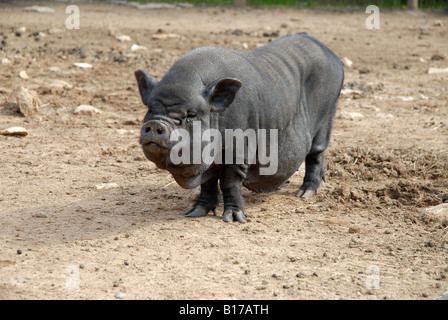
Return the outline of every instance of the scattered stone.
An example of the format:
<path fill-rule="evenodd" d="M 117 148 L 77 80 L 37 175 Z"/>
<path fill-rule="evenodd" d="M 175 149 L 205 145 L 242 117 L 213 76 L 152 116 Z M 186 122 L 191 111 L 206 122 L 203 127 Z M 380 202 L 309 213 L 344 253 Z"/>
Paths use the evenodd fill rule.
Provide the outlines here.
<path fill-rule="evenodd" d="M 353 234 L 354 233 L 359 233 L 359 228 L 355 227 L 349 227 L 349 228 L 348 232 Z"/>
<path fill-rule="evenodd" d="M 120 292 L 117 293 L 113 296 L 118 299 L 123 299 L 124 297 L 124 293 Z"/>
<path fill-rule="evenodd" d="M 359 107 L 366 109 L 376 111 L 378 112 L 381 111 L 380 108 L 377 107 L 373 105 L 362 105 Z"/>
<path fill-rule="evenodd" d="M 424 220 L 434 220 L 434 219 L 439 221 L 443 224 L 448 222 L 448 203 L 443 203 L 438 205 L 422 209 L 421 211 L 422 215 L 421 218 Z"/>
<path fill-rule="evenodd" d="M 15 32 L 18 33 L 24 33 L 26 31 L 26 27 L 22 26 L 22 27 L 17 28 Z"/>
<path fill-rule="evenodd" d="M 162 34 L 163 33 L 159 34 L 154 34 L 152 35 L 152 39 L 160 40 L 164 40 L 168 38 L 168 35 L 166 34 Z"/>
<path fill-rule="evenodd" d="M 88 115 L 91 116 L 94 114 L 100 113 L 100 110 L 90 105 L 80 105 L 74 110 L 74 114 L 84 115 Z"/>
<path fill-rule="evenodd" d="M 73 85 L 72 85 L 67 82 L 63 80 L 54 79 L 56 80 L 52 80 L 49 84 L 46 85 L 47 88 L 54 89 L 52 88 L 59 89 L 72 89 L 73 87 Z"/>
<path fill-rule="evenodd" d="M 366 74 L 370 73 L 370 70 L 366 68 L 362 68 L 358 70 L 359 74 Z"/>
<path fill-rule="evenodd" d="M 29 77 L 26 72 L 26 71 L 23 70 L 19 72 L 19 77 L 25 80 L 28 80 L 29 78 Z"/>
<path fill-rule="evenodd" d="M 120 135 L 129 134 L 134 134 L 135 131 L 133 130 L 121 129 L 117 129 L 117 133 Z"/>
<path fill-rule="evenodd" d="M 376 117 L 379 118 L 393 118 L 395 117 L 391 114 L 386 113 L 382 112 L 378 112 L 377 114 L 376 112 Z"/>
<path fill-rule="evenodd" d="M 54 13 L 55 11 L 54 9 L 49 7 L 39 6 L 33 5 L 35 6 L 26 7 L 22 10 L 27 11 L 28 11 L 40 13 Z"/>
<path fill-rule="evenodd" d="M 61 69 L 58 67 L 51 67 L 46 70 L 50 72 L 54 72 L 58 73 L 56 72 L 61 72 Z"/>
<path fill-rule="evenodd" d="M 440 53 L 436 53 L 431 56 L 431 60 L 446 60 L 447 58 L 445 54 Z"/>
<path fill-rule="evenodd" d="M 38 94 L 35 91 L 27 89 L 22 86 L 18 86 L 12 93 L 8 98 L 9 103 L 16 103 L 20 112 L 26 117 L 38 113 L 40 102 Z"/>
<path fill-rule="evenodd" d="M 1 60 L 2 65 L 7 65 L 11 64 L 11 61 L 7 58 L 6 57 Z"/>
<path fill-rule="evenodd" d="M 22 250 L 20 249 L 18 249 L 17 252 L 17 254 L 20 254 L 18 255 L 22 254 Z"/>
<path fill-rule="evenodd" d="M 340 93 L 342 94 L 340 95 L 347 97 L 355 99 L 361 98 L 361 91 L 352 89 L 342 89 Z"/>
<path fill-rule="evenodd" d="M 0 131 L 0 135 L 4 135 L 13 136 L 15 135 L 20 136 L 24 136 L 28 135 L 28 131 L 25 128 L 21 127 L 11 127 Z"/>
<path fill-rule="evenodd" d="M 414 98 L 411 96 L 397 96 L 396 99 L 404 102 L 409 102 L 414 101 Z"/>
<path fill-rule="evenodd" d="M 349 59 L 350 58 L 344 57 L 341 61 L 345 67 L 350 68 L 352 67 L 353 63 L 354 62 Z"/>
<path fill-rule="evenodd" d="M 437 299 L 440 300 L 448 300 L 448 292 L 446 293 Z"/>
<path fill-rule="evenodd" d="M 143 46 L 137 44 L 133 44 L 130 49 L 132 51 L 148 50 L 147 49 L 147 48 Z"/>
<path fill-rule="evenodd" d="M 359 120 L 363 118 L 364 116 L 363 114 L 356 112 L 350 112 L 342 111 L 339 115 L 338 119 L 353 120 Z"/>
<path fill-rule="evenodd" d="M 419 28 L 420 31 L 420 35 L 427 35 L 431 34 L 429 32 L 429 28 L 427 26 L 423 26 Z"/>
<path fill-rule="evenodd" d="M 448 68 L 429 68 L 428 70 L 428 74 L 441 74 L 448 73 Z"/>
<path fill-rule="evenodd" d="M 101 183 L 103 184 L 96 185 L 96 189 L 99 190 L 105 189 L 106 190 L 115 188 L 119 188 L 120 186 L 116 183 Z"/>
<path fill-rule="evenodd" d="M 63 29 L 60 29 L 56 27 L 52 27 L 46 31 L 48 32 L 46 33 L 51 34 L 55 34 L 62 33 L 63 31 Z"/>
<path fill-rule="evenodd" d="M 92 65 L 87 63 L 80 62 L 76 62 L 72 64 L 75 66 L 81 68 L 92 68 Z"/>
<path fill-rule="evenodd" d="M 127 41 L 131 41 L 131 37 L 126 35 L 115 35 L 115 38 L 120 41 L 123 42 Z"/>
<path fill-rule="evenodd" d="M 165 8 L 169 9 L 176 8 L 176 5 L 171 4 L 167 3 L 148 3 L 130 2 L 126 2 L 122 4 L 125 4 L 131 6 L 133 6 L 139 9 L 158 9 Z"/>
<path fill-rule="evenodd" d="M 443 24 L 441 20 L 437 19 L 438 20 L 434 20 L 434 26 L 443 27 Z"/>

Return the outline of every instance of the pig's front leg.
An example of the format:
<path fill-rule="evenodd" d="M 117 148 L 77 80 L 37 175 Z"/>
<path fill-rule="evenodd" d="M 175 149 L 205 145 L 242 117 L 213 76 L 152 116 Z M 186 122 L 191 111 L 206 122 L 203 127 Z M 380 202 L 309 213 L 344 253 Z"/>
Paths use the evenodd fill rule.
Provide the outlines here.
<path fill-rule="evenodd" d="M 201 185 L 201 190 L 200 195 L 196 202 L 188 209 L 182 212 L 181 214 L 187 217 L 199 217 L 207 215 L 209 211 L 213 211 L 216 217 L 216 207 L 219 202 L 218 187 L 218 174 Z"/>
<path fill-rule="evenodd" d="M 220 188 L 222 192 L 224 200 L 224 206 L 223 221 L 228 222 L 235 220 L 241 223 L 246 223 L 247 214 L 245 211 L 243 198 L 241 194 L 241 188 L 243 180 L 246 178 L 248 167 L 247 165 L 224 165 L 220 178 Z"/>

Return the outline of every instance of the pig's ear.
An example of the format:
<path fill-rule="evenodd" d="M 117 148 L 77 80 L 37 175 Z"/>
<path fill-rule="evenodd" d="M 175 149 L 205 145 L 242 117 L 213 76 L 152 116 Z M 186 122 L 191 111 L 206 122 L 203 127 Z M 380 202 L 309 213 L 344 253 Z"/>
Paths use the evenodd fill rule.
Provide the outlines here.
<path fill-rule="evenodd" d="M 217 81 L 208 86 L 205 91 L 205 96 L 209 103 L 211 107 L 211 112 L 221 112 L 225 110 L 233 101 L 237 92 L 241 88 L 242 84 L 240 80 L 233 78 L 225 78 Z"/>
<path fill-rule="evenodd" d="M 145 71 L 141 69 L 135 71 L 135 77 L 136 77 L 141 97 L 144 104 L 147 105 L 149 101 L 149 96 L 152 90 L 157 83 L 156 79 Z"/>

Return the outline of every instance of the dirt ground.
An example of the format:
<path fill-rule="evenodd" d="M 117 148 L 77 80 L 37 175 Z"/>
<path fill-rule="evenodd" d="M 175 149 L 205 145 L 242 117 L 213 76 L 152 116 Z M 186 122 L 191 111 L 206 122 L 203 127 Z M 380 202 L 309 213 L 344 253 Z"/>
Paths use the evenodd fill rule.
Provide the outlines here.
<path fill-rule="evenodd" d="M 448 239 L 442 235 L 448 221 L 448 74 L 428 74 L 428 67 L 448 68 L 448 15 L 430 12 L 381 11 L 380 30 L 365 29 L 365 12 L 333 12 L 287 8 L 248 8 L 244 9 L 205 7 L 170 9 L 138 9 L 132 6 L 77 3 L 80 10 L 80 29 L 66 29 L 66 3 L 38 3 L 55 8 L 55 13 L 38 13 L 23 10 L 29 3 L 0 4 L 0 40 L 5 40 L 0 56 L 0 130 L 15 126 L 25 127 L 30 133 L 24 137 L 0 135 L 0 299 L 116 299 L 117 292 L 125 299 L 437 299 L 448 291 Z M 260 195 L 243 189 L 250 222 L 226 224 L 222 220 L 222 202 L 217 217 L 186 218 L 178 214 L 190 206 L 199 191 L 181 189 L 168 173 L 158 169 L 144 157 L 139 144 L 139 130 L 146 111 L 141 102 L 133 72 L 142 67 L 159 79 L 177 58 L 196 47 L 212 45 L 226 46 L 242 50 L 253 50 L 278 36 L 305 31 L 328 45 L 340 58 L 347 57 L 353 61 L 352 68 L 347 68 L 344 88 L 356 91 L 342 94 L 330 146 L 326 153 L 327 180 L 316 196 L 307 200 L 294 197 L 303 179 L 303 166 L 281 191 Z M 38 115 L 23 117 L 8 97 L 20 85 L 37 92 L 41 104 Z M 91 115 L 77 115 L 72 112 L 81 104 L 92 105 L 102 112 Z M 85 69 L 74 66 L 75 62 L 88 62 L 93 68 Z M 128 35 L 131 41 L 118 41 L 116 35 Z M 147 48 L 131 51 L 133 43 Z M 26 30 L 15 36 L 17 29 L 24 26 Z M 18 76 L 24 70 L 29 79 Z"/>

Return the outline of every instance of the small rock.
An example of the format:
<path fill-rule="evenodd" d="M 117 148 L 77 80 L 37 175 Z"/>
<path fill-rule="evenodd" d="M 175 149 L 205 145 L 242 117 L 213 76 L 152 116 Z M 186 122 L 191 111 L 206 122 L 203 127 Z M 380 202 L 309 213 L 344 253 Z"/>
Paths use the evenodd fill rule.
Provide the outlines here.
<path fill-rule="evenodd" d="M 27 117 L 33 114 L 38 113 L 40 102 L 39 97 L 35 91 L 26 89 L 22 86 L 18 86 L 12 93 L 8 98 L 9 103 L 16 103 L 20 112 L 23 115 Z"/>
<path fill-rule="evenodd" d="M 28 131 L 25 128 L 21 127 L 11 127 L 0 131 L 0 135 L 7 135 L 14 136 L 12 135 L 24 136 L 28 135 Z"/>
<path fill-rule="evenodd" d="M 440 300 L 448 300 L 448 292 L 446 293 L 437 299 Z"/>
<path fill-rule="evenodd" d="M 17 252 L 17 254 L 20 254 L 18 255 L 22 254 L 22 250 L 20 249 L 18 249 Z"/>
<path fill-rule="evenodd" d="M 129 133 L 134 133 L 134 130 L 118 129 L 116 131 L 119 135 L 123 135 Z"/>
<path fill-rule="evenodd" d="M 441 74 L 448 73 L 448 68 L 429 68 L 427 73 L 430 74 Z"/>
<path fill-rule="evenodd" d="M 379 118 L 388 118 L 390 119 L 395 117 L 391 114 L 386 113 L 382 112 L 378 112 L 377 114 L 376 112 L 376 117 Z"/>
<path fill-rule="evenodd" d="M 72 64 L 75 66 L 81 68 L 92 68 L 92 65 L 87 63 L 80 62 L 76 62 Z"/>
<path fill-rule="evenodd" d="M 9 60 L 9 59 L 5 57 L 5 59 L 4 57 L 1 61 L 2 65 L 7 65 L 11 64 L 11 60 Z"/>
<path fill-rule="evenodd" d="M 409 102 L 414 101 L 414 98 L 411 96 L 397 96 L 396 99 L 404 102 Z"/>
<path fill-rule="evenodd" d="M 26 31 L 26 27 L 22 26 L 22 27 L 17 28 L 15 32 L 18 33 L 24 33 Z"/>
<path fill-rule="evenodd" d="M 447 58 L 445 54 L 440 53 L 436 53 L 431 56 L 431 60 L 446 60 L 446 58 Z"/>
<path fill-rule="evenodd" d="M 352 62 L 349 58 L 345 57 L 341 60 L 341 61 L 345 67 L 350 68 L 351 68 L 352 64 L 353 66 L 353 60 Z"/>
<path fill-rule="evenodd" d="M 30 11 L 40 13 L 54 13 L 55 11 L 54 9 L 49 7 L 39 6 L 33 5 L 35 6 L 26 7 L 22 10 L 26 11 Z"/>
<path fill-rule="evenodd" d="M 80 105 L 74 110 L 74 114 L 84 115 L 88 115 L 91 116 L 94 114 L 100 113 L 100 110 L 90 105 Z"/>
<path fill-rule="evenodd" d="M 443 24 L 441 20 L 437 19 L 438 20 L 434 20 L 434 26 L 443 27 Z"/>
<path fill-rule="evenodd" d="M 441 222 L 442 223 L 447 223 L 448 221 L 448 203 L 443 203 L 438 205 L 422 209 L 421 212 L 422 216 L 420 217 L 425 220 L 428 218 L 429 219 L 435 219 Z"/>
<path fill-rule="evenodd" d="M 47 69 L 47 71 L 52 72 L 61 72 L 61 69 L 58 67 L 51 67 Z"/>
<path fill-rule="evenodd" d="M 47 88 L 53 89 L 51 88 L 60 89 L 72 89 L 73 87 L 73 85 L 72 85 L 67 82 L 63 80 L 54 79 L 56 80 L 52 80 L 49 84 L 46 85 Z"/>
<path fill-rule="evenodd" d="M 123 42 L 127 41 L 131 41 L 131 37 L 127 35 L 115 35 L 115 38 L 120 41 Z"/>
<path fill-rule="evenodd" d="M 130 49 L 132 51 L 147 50 L 147 48 L 143 46 L 137 44 L 133 44 Z"/>
<path fill-rule="evenodd" d="M 152 39 L 160 40 L 164 40 L 168 38 L 168 34 L 158 33 L 157 34 L 153 34 L 152 37 Z"/>
<path fill-rule="evenodd" d="M 23 79 L 28 80 L 29 78 L 29 77 L 26 72 L 26 71 L 23 70 L 19 72 L 19 77 Z"/>
<path fill-rule="evenodd" d="M 362 93 L 360 92 L 362 91 L 351 89 L 342 89 L 340 93 L 341 93 L 342 96 L 349 97 L 355 99 L 360 98 Z"/>
<path fill-rule="evenodd" d="M 342 111 L 339 115 L 338 119 L 353 120 L 359 120 L 363 118 L 364 116 L 363 114 L 356 112 L 348 112 Z"/>
<path fill-rule="evenodd" d="M 348 232 L 353 234 L 354 233 L 359 233 L 359 228 L 355 227 L 349 227 L 349 228 Z"/>
<path fill-rule="evenodd" d="M 120 292 L 117 293 L 113 296 L 118 299 L 123 299 L 124 297 L 124 293 Z"/>
<path fill-rule="evenodd" d="M 370 70 L 366 68 L 362 68 L 358 70 L 359 74 L 366 74 L 370 73 Z"/>
<path fill-rule="evenodd" d="M 99 190 L 104 189 L 106 190 L 114 188 L 119 188 L 120 186 L 116 183 L 101 183 L 103 184 L 96 185 L 96 189 Z"/>

